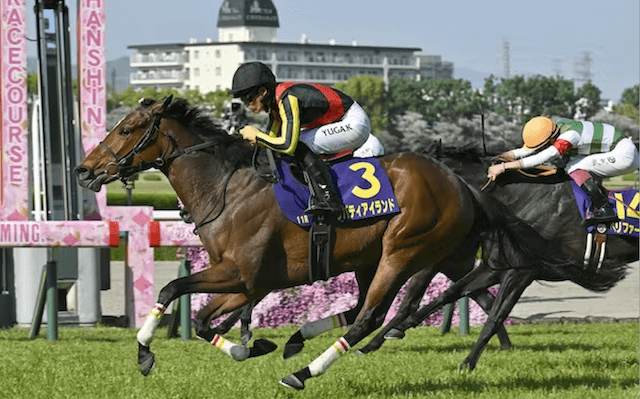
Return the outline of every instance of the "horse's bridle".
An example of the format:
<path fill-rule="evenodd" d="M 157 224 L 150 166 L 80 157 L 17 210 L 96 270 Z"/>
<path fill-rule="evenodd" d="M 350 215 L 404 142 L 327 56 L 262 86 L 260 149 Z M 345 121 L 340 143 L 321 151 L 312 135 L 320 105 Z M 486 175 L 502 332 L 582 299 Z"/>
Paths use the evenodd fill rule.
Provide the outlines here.
<path fill-rule="evenodd" d="M 180 150 L 176 141 L 171 135 L 160 132 L 159 127 L 163 117 L 162 112 L 154 115 L 151 124 L 143 135 L 130 151 L 122 157 L 115 153 L 103 140 L 98 144 L 107 151 L 116 161 L 110 162 L 106 165 L 107 169 L 106 173 L 123 180 L 136 173 L 153 167 L 160 168 L 166 164 L 166 162 L 174 160 L 180 156 L 213 146 L 215 142 L 207 142 L 195 145 L 184 150 Z M 170 142 L 172 152 L 167 156 L 169 150 L 169 146 L 162 155 L 153 161 L 143 161 L 137 166 L 131 166 L 135 157 L 138 156 L 157 140 L 159 134 L 163 134 Z M 110 166 L 116 166 L 116 173 L 112 174 L 107 171 Z"/>
<path fill-rule="evenodd" d="M 135 167 L 131 166 L 135 157 L 138 156 L 152 144 L 158 138 L 159 132 L 159 126 L 162 119 L 162 114 L 155 114 L 151 124 L 141 138 L 127 154 L 120 156 L 115 152 L 103 141 L 98 144 L 107 151 L 115 160 L 115 162 L 109 162 L 106 166 L 106 173 L 123 180 L 137 172 L 153 167 L 161 168 L 165 163 L 165 158 L 166 152 L 160 157 L 153 161 L 144 161 Z M 175 149 L 178 145 L 171 136 L 167 135 Z M 116 166 L 116 173 L 110 173 L 108 169 L 112 166 Z"/>
<path fill-rule="evenodd" d="M 118 171 L 113 176 L 118 178 L 126 184 L 126 179 L 136 173 L 154 167 L 159 168 L 179 157 L 202 149 L 214 146 L 215 142 L 209 141 L 189 147 L 183 150 L 179 149 L 176 141 L 171 135 L 160 132 L 159 127 L 163 116 L 161 112 L 153 116 L 152 123 L 140 139 L 128 153 L 121 157 L 116 153 L 102 140 L 99 145 L 107 151 L 116 161 L 107 164 L 107 168 L 114 165 Z M 135 167 L 131 166 L 135 157 L 138 156 L 152 144 L 158 138 L 159 134 L 163 134 L 170 142 L 172 151 L 167 157 L 168 147 L 160 157 L 153 161 L 144 161 Z M 196 224 L 194 231 L 196 235 L 199 228 L 216 220 L 222 213 L 225 206 L 226 188 L 235 168 L 226 177 L 224 183 L 224 187 L 222 200 L 223 204 L 222 208 L 214 218 L 207 219 L 215 209 L 211 209 L 203 221 Z"/>

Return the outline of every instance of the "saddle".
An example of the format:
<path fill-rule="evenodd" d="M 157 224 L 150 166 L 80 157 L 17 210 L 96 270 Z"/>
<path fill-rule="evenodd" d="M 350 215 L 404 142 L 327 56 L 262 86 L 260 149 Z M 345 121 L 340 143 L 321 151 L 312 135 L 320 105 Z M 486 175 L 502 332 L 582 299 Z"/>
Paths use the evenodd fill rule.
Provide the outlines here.
<path fill-rule="evenodd" d="M 304 213 L 310 194 L 309 188 L 303 176 L 302 170 L 284 157 L 275 161 L 275 170 L 273 174 L 277 176 L 277 181 L 274 185 L 274 192 L 279 206 L 284 215 L 294 223 L 309 230 L 309 281 L 326 280 L 331 276 L 335 238 L 335 225 L 349 223 L 363 219 L 380 217 L 400 212 L 392 187 L 384 169 L 376 158 L 354 158 L 351 150 L 326 158 L 334 182 L 344 205 L 343 211 L 336 219 L 321 215 L 312 215 Z"/>

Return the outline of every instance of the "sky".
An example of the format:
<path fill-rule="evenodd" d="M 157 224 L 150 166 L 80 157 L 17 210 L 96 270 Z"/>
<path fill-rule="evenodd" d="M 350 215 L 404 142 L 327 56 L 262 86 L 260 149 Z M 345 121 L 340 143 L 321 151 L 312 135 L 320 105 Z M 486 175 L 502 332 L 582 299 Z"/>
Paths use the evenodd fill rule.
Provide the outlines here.
<path fill-rule="evenodd" d="M 591 58 L 590 67 L 592 81 L 602 92 L 600 97 L 618 101 L 623 90 L 640 82 L 640 13 L 638 0 L 538 0 L 534 2 L 521 2 L 510 0 L 460 1 L 395 0 L 375 7 L 363 1 L 328 0 L 314 1 L 272 0 L 279 15 L 278 41 L 299 43 L 304 33 L 311 43 L 327 43 L 332 39 L 338 44 L 352 44 L 380 46 L 419 47 L 423 54 L 436 55 L 454 63 L 454 77 L 458 77 L 463 69 L 504 77 L 504 43 L 508 43 L 510 75 L 560 75 L 568 79 L 576 77 L 586 54 Z M 132 45 L 162 43 L 187 43 L 191 37 L 203 42 L 207 38 L 217 39 L 217 15 L 223 0 L 156 0 L 152 2 L 133 0 L 105 0 L 107 13 L 106 58 L 112 60 L 133 53 L 126 47 Z M 28 37 L 35 38 L 35 17 L 32 11 L 35 0 L 27 0 Z M 71 23 L 75 23 L 76 1 L 68 1 Z M 30 46 L 29 55 L 36 55 L 35 46 Z"/>

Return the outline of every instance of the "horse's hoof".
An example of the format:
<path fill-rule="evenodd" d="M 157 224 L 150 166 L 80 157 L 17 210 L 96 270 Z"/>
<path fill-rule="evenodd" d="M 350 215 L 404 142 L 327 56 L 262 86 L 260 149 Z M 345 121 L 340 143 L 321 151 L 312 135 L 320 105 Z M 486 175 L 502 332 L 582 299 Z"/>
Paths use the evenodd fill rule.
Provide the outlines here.
<path fill-rule="evenodd" d="M 148 346 L 139 345 L 138 363 L 140 371 L 143 376 L 147 376 L 155 367 L 155 358 L 154 354 L 150 351 Z"/>
<path fill-rule="evenodd" d="M 254 346 L 250 348 L 249 358 L 261 356 L 272 352 L 277 349 L 277 345 L 271 341 L 264 339 L 259 339 L 254 342 Z"/>
<path fill-rule="evenodd" d="M 280 384 L 286 387 L 291 388 L 298 390 L 303 390 L 305 387 L 304 382 L 297 378 L 295 375 L 292 374 L 286 377 L 285 377 L 279 381 Z"/>
<path fill-rule="evenodd" d="M 302 343 L 287 343 L 285 346 L 284 350 L 283 357 L 285 360 L 290 358 L 298 354 L 303 350 L 304 344 Z"/>
<path fill-rule="evenodd" d="M 251 340 L 252 336 L 252 332 L 250 331 L 249 330 L 246 334 L 242 334 L 241 337 L 241 342 L 243 346 L 247 346 L 245 345 Z"/>
<path fill-rule="evenodd" d="M 196 330 L 196 337 L 207 342 L 211 342 L 213 339 L 216 333 L 213 329 L 208 329 L 204 330 L 199 330 L 201 331 Z"/>
<path fill-rule="evenodd" d="M 367 353 L 369 352 L 365 352 L 361 349 L 362 350 L 358 350 L 354 352 L 354 355 L 357 356 L 363 356 Z"/>
<path fill-rule="evenodd" d="M 384 335 L 385 339 L 389 340 L 398 339 L 402 339 L 405 337 L 405 333 L 402 331 L 394 328 L 390 330 Z"/>
<path fill-rule="evenodd" d="M 472 371 L 473 369 L 467 360 L 463 361 L 460 365 L 459 364 L 458 371 L 462 374 Z"/>

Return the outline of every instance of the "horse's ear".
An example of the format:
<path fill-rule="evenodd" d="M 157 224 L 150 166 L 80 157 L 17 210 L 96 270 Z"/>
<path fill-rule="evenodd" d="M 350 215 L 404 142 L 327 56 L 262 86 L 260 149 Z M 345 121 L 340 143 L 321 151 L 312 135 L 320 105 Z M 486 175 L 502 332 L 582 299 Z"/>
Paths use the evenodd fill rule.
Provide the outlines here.
<path fill-rule="evenodd" d="M 174 95 L 169 95 L 164 101 L 162 108 L 163 112 L 165 110 L 168 105 L 172 102 L 173 96 Z"/>
<path fill-rule="evenodd" d="M 153 115 L 164 113 L 167 108 L 172 101 L 173 97 L 173 95 L 169 95 L 162 103 L 159 102 L 155 104 L 154 105 L 151 111 Z"/>

